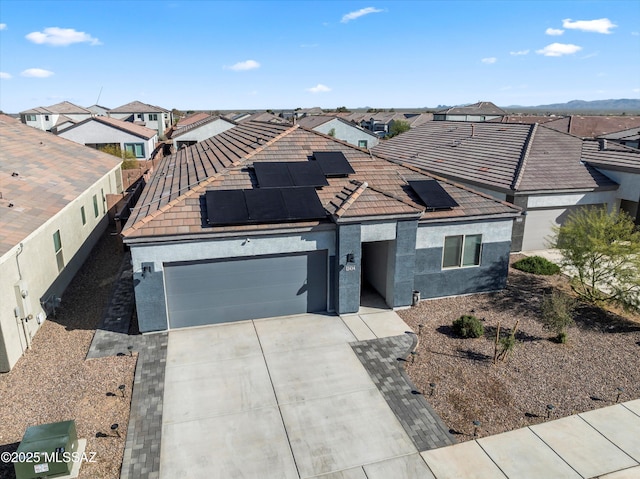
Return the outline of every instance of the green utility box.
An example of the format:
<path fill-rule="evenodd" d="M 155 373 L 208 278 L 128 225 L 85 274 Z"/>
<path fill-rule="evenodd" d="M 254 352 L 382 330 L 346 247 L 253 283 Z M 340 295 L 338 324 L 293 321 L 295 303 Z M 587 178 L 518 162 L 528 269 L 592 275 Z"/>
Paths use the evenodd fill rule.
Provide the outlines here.
<path fill-rule="evenodd" d="M 17 450 L 17 456 L 18 462 L 14 462 L 14 467 L 17 479 L 28 479 L 51 478 L 70 474 L 73 466 L 73 453 L 77 453 L 78 443 L 75 421 L 64 421 L 62 422 L 33 426 L 27 429 Z"/>

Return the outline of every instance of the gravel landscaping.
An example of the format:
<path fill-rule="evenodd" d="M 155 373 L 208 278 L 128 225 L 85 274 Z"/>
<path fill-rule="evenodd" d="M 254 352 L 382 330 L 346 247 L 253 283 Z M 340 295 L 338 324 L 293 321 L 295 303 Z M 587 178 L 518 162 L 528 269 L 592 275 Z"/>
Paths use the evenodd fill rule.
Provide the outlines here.
<path fill-rule="evenodd" d="M 568 329 L 568 343 L 563 345 L 550 340 L 555 334 L 543 329 L 540 320 L 541 297 L 555 288 L 569 292 L 568 281 L 564 275 L 539 276 L 521 272 L 511 267 L 507 289 L 501 292 L 422 301 L 416 307 L 397 312 L 416 332 L 422 327 L 414 363 L 407 361 L 406 369 L 413 382 L 431 404 L 459 441 L 474 439 L 474 421 L 480 421 L 479 436 L 491 435 L 613 404 L 640 398 L 640 315 L 618 311 L 619 315 L 580 302 L 575 316 L 576 326 Z M 475 339 L 462 339 L 454 335 L 451 322 L 464 314 L 472 314 L 483 320 L 485 336 Z M 515 348 L 504 362 L 493 363 L 496 329 L 499 321 L 505 335 L 515 324 L 518 319 Z M 512 260 L 520 259 L 514 254 Z"/>
<path fill-rule="evenodd" d="M 131 391 L 137 355 L 84 360 L 121 265 L 123 253 L 118 239 L 107 232 L 92 253 L 63 296 L 62 305 L 56 317 L 46 321 L 35 336 L 31 347 L 19 361 L 10 373 L 0 375 L 0 452 L 12 452 L 16 450 L 27 427 L 34 425 L 75 419 L 79 438 L 87 438 L 86 452 L 95 452 L 95 462 L 82 464 L 79 477 L 89 479 L 114 479 L 119 478 L 130 408 Z M 13 465 L 0 463 L 0 478 L 14 478 Z M 110 425 L 119 424 L 118 435 L 111 431 Z M 96 438 L 96 432 L 107 433 L 108 437 Z M 123 398 L 119 389 L 119 385 L 125 385 Z"/>

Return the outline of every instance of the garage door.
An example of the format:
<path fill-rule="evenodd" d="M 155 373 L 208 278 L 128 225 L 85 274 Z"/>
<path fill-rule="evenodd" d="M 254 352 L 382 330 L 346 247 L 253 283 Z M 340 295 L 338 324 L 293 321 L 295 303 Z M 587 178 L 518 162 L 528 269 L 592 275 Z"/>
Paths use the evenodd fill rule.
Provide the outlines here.
<path fill-rule="evenodd" d="M 552 229 L 553 225 L 562 225 L 567 220 L 571 213 L 577 209 L 587 207 L 603 207 L 603 204 L 594 205 L 574 206 L 564 208 L 554 209 L 528 210 L 527 212 L 522 250 L 526 251 L 546 249 L 550 247 L 548 243 L 554 234 Z"/>
<path fill-rule="evenodd" d="M 165 264 L 164 269 L 170 328 L 175 328 L 228 322 L 267 317 L 325 311 L 327 306 L 327 256 L 325 250 L 294 255 L 264 256 L 220 261 L 175 263 Z"/>

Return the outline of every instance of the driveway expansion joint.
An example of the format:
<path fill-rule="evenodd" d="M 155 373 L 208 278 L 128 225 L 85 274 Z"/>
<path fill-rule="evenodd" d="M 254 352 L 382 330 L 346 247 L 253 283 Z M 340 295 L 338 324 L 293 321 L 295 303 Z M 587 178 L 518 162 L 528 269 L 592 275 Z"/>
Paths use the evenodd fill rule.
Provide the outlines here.
<path fill-rule="evenodd" d="M 402 366 L 402 362 L 417 345 L 417 337 L 413 334 L 395 336 L 354 342 L 350 344 L 355 353 L 369 374 L 387 403 L 418 450 L 424 451 L 451 445 L 457 442 L 449 432 L 447 427 L 422 394 L 418 392 Z"/>

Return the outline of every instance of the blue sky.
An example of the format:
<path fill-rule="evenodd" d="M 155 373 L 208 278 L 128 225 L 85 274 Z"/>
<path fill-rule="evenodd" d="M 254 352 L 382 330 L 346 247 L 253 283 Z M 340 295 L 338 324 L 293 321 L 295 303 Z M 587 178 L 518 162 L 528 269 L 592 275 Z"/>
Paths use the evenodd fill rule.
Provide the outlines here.
<path fill-rule="evenodd" d="M 134 100 L 173 109 L 276 109 L 319 106 L 324 108 L 349 107 L 399 108 L 462 104 L 485 100 L 502 106 L 547 104 L 578 99 L 640 98 L 640 1 L 616 1 L 368 1 L 234 1 L 60 1 L 0 0 L 0 110 L 13 113 L 66 100 L 85 107 L 97 102 L 111 109 Z"/>

